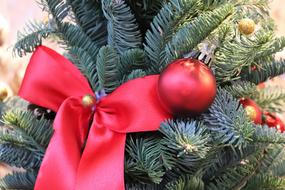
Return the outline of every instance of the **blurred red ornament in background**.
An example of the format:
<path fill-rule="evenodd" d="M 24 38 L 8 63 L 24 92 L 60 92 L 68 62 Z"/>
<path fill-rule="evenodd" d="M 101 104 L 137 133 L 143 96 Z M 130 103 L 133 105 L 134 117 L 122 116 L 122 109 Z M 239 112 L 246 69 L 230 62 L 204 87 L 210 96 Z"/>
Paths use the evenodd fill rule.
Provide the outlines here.
<path fill-rule="evenodd" d="M 265 124 L 269 127 L 275 128 L 279 131 L 283 133 L 285 130 L 285 126 L 281 119 L 275 114 L 268 112 L 264 112 L 263 115 L 263 124 Z"/>
<path fill-rule="evenodd" d="M 262 124 L 262 113 L 261 109 L 252 99 L 246 98 L 242 98 L 241 100 L 240 98 L 240 103 L 244 108 L 247 114 L 252 121 L 256 124 Z"/>
<path fill-rule="evenodd" d="M 257 85 L 257 89 L 261 90 L 265 88 L 266 86 L 265 82 L 263 82 Z"/>

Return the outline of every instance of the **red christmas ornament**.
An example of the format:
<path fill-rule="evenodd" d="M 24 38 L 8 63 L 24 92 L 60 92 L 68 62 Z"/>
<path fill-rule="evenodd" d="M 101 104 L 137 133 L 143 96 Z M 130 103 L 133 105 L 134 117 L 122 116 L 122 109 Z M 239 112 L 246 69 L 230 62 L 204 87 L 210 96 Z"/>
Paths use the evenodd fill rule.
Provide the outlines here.
<path fill-rule="evenodd" d="M 247 99 L 244 98 L 240 99 L 240 103 L 244 108 L 247 114 L 252 121 L 256 124 L 262 124 L 262 112 L 260 108 L 253 100 L 246 98 Z"/>
<path fill-rule="evenodd" d="M 279 131 L 283 133 L 285 130 L 285 126 L 281 119 L 275 114 L 267 112 L 264 112 L 264 115 L 263 124 L 265 124 L 269 127 L 271 127 L 275 128 Z"/>
<path fill-rule="evenodd" d="M 264 82 L 261 83 L 257 85 L 257 89 L 261 90 L 265 88 L 266 86 Z"/>
<path fill-rule="evenodd" d="M 256 65 L 252 65 L 254 66 L 251 66 L 251 71 L 256 71 L 257 69 Z"/>
<path fill-rule="evenodd" d="M 182 59 L 176 60 L 167 66 L 160 76 L 159 81 L 158 87 L 159 95 L 166 108 L 174 114 L 192 114 L 194 115 L 199 114 L 207 110 L 214 100 L 216 93 L 216 81 L 214 76 L 212 72 L 205 64 L 198 60 L 189 58 Z"/>

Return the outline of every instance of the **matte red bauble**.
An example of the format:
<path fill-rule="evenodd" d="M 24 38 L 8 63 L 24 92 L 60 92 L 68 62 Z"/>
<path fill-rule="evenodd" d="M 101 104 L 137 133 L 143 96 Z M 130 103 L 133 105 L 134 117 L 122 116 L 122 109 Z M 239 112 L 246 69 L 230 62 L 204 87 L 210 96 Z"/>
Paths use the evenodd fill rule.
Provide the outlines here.
<path fill-rule="evenodd" d="M 240 102 L 243 106 L 249 118 L 256 124 L 262 124 L 262 112 L 260 108 L 253 100 L 249 99 L 242 98 L 241 100 L 240 98 Z"/>
<path fill-rule="evenodd" d="M 285 126 L 281 119 L 275 114 L 267 112 L 264 112 L 264 119 L 263 124 L 265 124 L 269 127 L 271 127 L 275 128 L 279 131 L 283 133 L 285 130 Z"/>
<path fill-rule="evenodd" d="M 159 80 L 158 89 L 160 98 L 168 110 L 172 112 L 172 114 L 189 114 L 196 115 L 201 113 L 208 109 L 214 100 L 216 93 L 216 81 L 214 76 L 212 72 L 205 64 L 198 60 L 189 58 L 183 58 L 170 63 L 160 76 Z"/>

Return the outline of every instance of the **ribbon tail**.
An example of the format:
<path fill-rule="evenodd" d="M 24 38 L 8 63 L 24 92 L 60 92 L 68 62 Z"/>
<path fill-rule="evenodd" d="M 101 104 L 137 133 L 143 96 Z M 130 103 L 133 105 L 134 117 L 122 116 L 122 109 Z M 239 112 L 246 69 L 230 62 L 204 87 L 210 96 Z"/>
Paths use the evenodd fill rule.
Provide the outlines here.
<path fill-rule="evenodd" d="M 76 190 L 124 190 L 124 157 L 126 134 L 114 132 L 107 128 L 99 124 L 95 121 L 92 126 L 84 152 L 81 159 L 78 171 L 77 178 Z"/>
<path fill-rule="evenodd" d="M 36 181 L 35 190 L 74 190 L 77 170 L 81 155 L 81 150 L 84 144 L 84 140 L 87 135 L 88 131 L 89 122 L 91 115 L 91 110 L 83 107 L 79 98 L 70 98 L 65 100 L 62 105 L 59 109 L 56 117 L 54 123 L 54 133 L 45 155 Z"/>

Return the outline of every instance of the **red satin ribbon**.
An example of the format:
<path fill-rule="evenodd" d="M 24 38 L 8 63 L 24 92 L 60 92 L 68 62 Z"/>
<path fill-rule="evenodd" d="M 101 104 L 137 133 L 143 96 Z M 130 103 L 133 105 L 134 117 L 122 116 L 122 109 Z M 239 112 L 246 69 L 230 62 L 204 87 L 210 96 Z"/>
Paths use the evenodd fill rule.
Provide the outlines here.
<path fill-rule="evenodd" d="M 49 48 L 43 46 L 39 46 L 33 55 L 28 66 L 19 94 L 23 98 L 37 105 L 51 109 L 57 113 L 54 123 L 54 133 L 45 155 L 36 181 L 35 190 L 124 190 L 124 151 L 125 147 L 126 133 L 149 131 L 154 131 L 158 129 L 161 122 L 165 119 L 172 117 L 162 108 L 157 95 L 157 89 L 158 75 L 149 76 L 133 80 L 122 85 L 112 93 L 105 97 L 96 104 L 96 111 L 94 114 L 90 108 L 86 108 L 81 104 L 81 97 L 87 94 L 94 95 L 87 81 L 77 68 L 65 58 Z M 92 117 L 94 117 L 90 128 Z M 84 146 L 86 140 L 86 146 Z"/>

